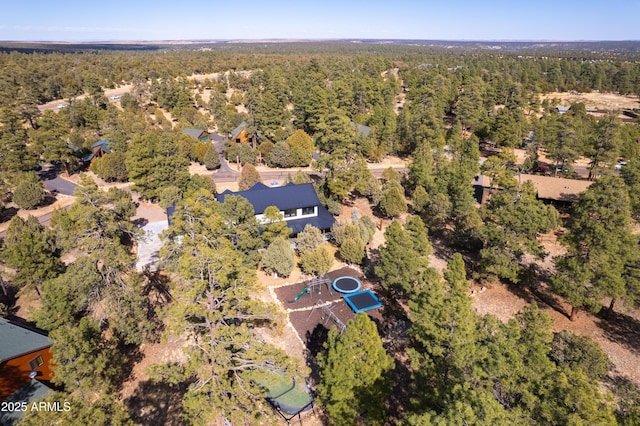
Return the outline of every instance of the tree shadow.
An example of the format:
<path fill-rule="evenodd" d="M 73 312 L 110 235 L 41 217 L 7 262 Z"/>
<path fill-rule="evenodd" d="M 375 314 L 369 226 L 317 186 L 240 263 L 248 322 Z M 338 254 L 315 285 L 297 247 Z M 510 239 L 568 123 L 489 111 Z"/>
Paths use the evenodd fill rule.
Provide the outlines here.
<path fill-rule="evenodd" d="M 17 295 L 19 291 L 17 287 L 6 281 L 0 277 L 0 316 L 7 316 L 7 317 L 15 315 L 19 309 L 16 305 L 18 299 Z"/>
<path fill-rule="evenodd" d="M 322 324 L 318 324 L 311 332 L 307 332 L 305 337 L 307 350 L 305 352 L 306 362 L 311 371 L 310 378 L 315 383 L 319 383 L 320 379 L 319 374 L 319 369 L 317 359 L 318 354 L 326 351 L 324 344 L 327 340 L 329 330 Z"/>
<path fill-rule="evenodd" d="M 513 294 L 523 299 L 529 304 L 535 302 L 539 305 L 545 305 L 570 319 L 570 312 L 565 307 L 561 298 L 548 289 L 546 285 L 540 284 L 536 284 L 528 286 L 509 283 L 505 283 L 509 291 Z"/>
<path fill-rule="evenodd" d="M 26 384 L 31 380 L 25 372 L 16 366 L 8 365 L 0 365 L 0 401 L 2 401 Z"/>
<path fill-rule="evenodd" d="M 115 388 L 118 390 L 122 389 L 123 384 L 127 381 L 135 379 L 134 375 L 132 373 L 135 366 L 138 363 L 144 358 L 144 354 L 140 350 L 138 345 L 129 345 L 121 344 L 118 348 L 119 352 L 126 357 L 126 362 L 122 365 L 120 373 L 114 384 Z"/>
<path fill-rule="evenodd" d="M 12 219 L 18 212 L 20 210 L 14 207 L 8 207 L 3 210 L 0 214 L 0 222 L 6 222 Z"/>
<path fill-rule="evenodd" d="M 170 424 L 183 424 L 182 416 L 183 398 L 189 386 L 190 382 L 186 381 L 174 385 L 163 382 L 158 382 L 151 380 L 147 380 L 139 383 L 139 384 L 133 395 L 125 400 L 124 403 L 132 420 L 137 424 L 145 426 L 152 426 Z"/>
<path fill-rule="evenodd" d="M 623 313 L 613 312 L 609 312 L 608 309 L 603 309 L 595 316 L 597 317 L 596 324 L 604 331 L 605 335 L 608 339 L 621 345 L 632 352 L 640 355 L 640 321 L 633 317 Z"/>
<path fill-rule="evenodd" d="M 134 220 L 133 219 L 133 223 L 137 228 L 141 228 L 149 223 L 148 219 L 144 218 L 138 218 Z"/>
<path fill-rule="evenodd" d="M 41 180 L 46 181 L 56 179 L 59 173 L 59 167 L 55 166 L 52 166 L 47 169 L 43 169 L 41 170 L 37 173 Z"/>
<path fill-rule="evenodd" d="M 43 202 L 38 205 L 39 208 L 49 206 L 53 204 L 57 201 L 57 198 L 53 195 L 49 194 L 48 193 L 43 201 Z"/>

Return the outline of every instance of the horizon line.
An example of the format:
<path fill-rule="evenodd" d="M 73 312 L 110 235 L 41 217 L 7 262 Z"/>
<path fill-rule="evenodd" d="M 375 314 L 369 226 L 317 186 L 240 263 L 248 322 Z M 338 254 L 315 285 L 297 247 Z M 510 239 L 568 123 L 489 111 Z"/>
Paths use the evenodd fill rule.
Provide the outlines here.
<path fill-rule="evenodd" d="M 345 41 L 413 41 L 448 42 L 484 42 L 489 43 L 493 42 L 508 43 L 573 43 L 596 42 L 640 42 L 640 39 L 526 39 L 465 39 L 431 38 L 419 39 L 421 38 L 359 38 L 347 37 L 331 38 L 327 37 L 309 38 L 298 38 L 276 37 L 274 38 L 223 38 L 201 39 L 105 39 L 101 40 L 97 39 L 93 40 L 0 40 L 0 43 L 54 43 L 75 44 L 98 43 L 210 43 L 233 42 L 258 43 L 267 42 L 303 42 L 326 41 L 332 42 Z"/>

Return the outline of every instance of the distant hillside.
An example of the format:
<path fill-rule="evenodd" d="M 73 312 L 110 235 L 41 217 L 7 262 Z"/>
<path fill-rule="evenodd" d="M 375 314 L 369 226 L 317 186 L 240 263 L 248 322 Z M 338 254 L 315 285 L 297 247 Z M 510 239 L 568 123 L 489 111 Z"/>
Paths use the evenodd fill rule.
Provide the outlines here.
<path fill-rule="evenodd" d="M 30 42 L 0 41 L 0 51 L 39 52 L 59 51 L 64 52 L 75 52 L 91 50 L 112 50 L 149 51 L 167 49 L 215 49 L 226 48 L 236 44 L 292 44 L 303 43 L 342 44 L 346 43 L 361 44 L 375 44 L 450 48 L 489 50 L 513 52 L 522 51 L 568 51 L 610 52 L 631 53 L 640 52 L 640 41 L 463 41 L 441 40 L 401 40 L 367 39 L 313 40 L 296 40 L 269 39 L 265 40 L 185 40 L 94 42 L 71 43 L 61 42 Z"/>

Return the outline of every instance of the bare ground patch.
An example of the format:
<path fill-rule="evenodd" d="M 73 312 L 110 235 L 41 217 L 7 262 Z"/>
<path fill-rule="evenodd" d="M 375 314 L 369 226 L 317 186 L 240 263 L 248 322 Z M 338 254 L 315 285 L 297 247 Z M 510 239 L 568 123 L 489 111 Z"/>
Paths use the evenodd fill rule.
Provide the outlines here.
<path fill-rule="evenodd" d="M 614 93 L 603 93 L 595 91 L 590 93 L 564 92 L 554 92 L 540 95 L 541 99 L 559 99 L 562 104 L 566 105 L 576 103 L 584 103 L 586 108 L 590 108 L 606 110 L 619 110 L 627 108 L 636 108 L 640 107 L 640 101 L 637 96 L 629 95 L 622 95 Z"/>

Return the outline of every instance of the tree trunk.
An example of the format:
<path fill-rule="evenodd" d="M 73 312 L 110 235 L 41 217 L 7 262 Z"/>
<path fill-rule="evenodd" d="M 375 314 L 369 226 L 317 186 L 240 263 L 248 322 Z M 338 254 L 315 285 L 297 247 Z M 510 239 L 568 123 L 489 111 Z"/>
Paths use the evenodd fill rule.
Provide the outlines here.
<path fill-rule="evenodd" d="M 572 306 L 570 317 L 570 321 L 574 321 L 576 320 L 578 316 L 579 308 L 575 306 Z"/>
<path fill-rule="evenodd" d="M 614 308 L 616 299 L 614 298 L 612 298 L 609 306 L 605 314 L 605 316 L 607 319 L 611 317 L 611 316 L 614 312 Z"/>

